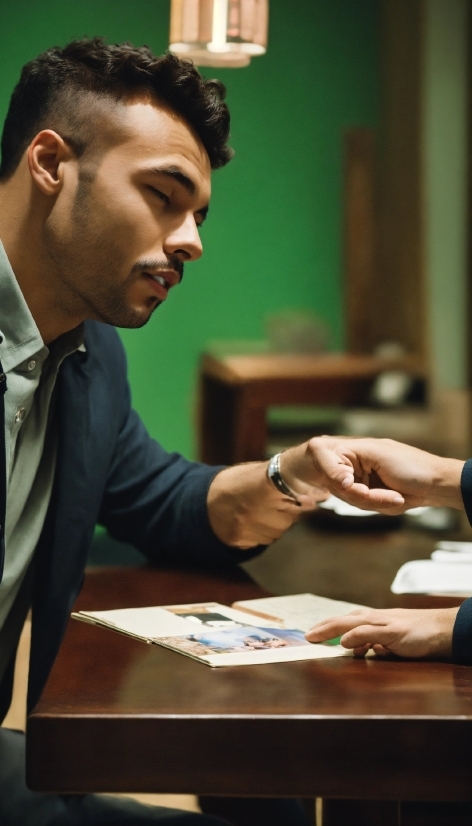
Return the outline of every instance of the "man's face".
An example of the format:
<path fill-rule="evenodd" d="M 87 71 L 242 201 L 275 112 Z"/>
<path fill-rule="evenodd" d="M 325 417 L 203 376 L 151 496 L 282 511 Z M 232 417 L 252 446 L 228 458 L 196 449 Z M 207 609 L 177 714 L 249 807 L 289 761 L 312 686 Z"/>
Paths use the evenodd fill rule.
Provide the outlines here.
<path fill-rule="evenodd" d="M 198 259 L 203 252 L 198 230 L 206 214 L 210 193 L 210 163 L 204 147 L 186 123 L 173 113 L 153 103 L 139 101 L 117 106 L 117 117 L 106 121 L 95 142 L 102 151 L 89 151 L 79 160 L 69 161 L 64 176 L 64 185 L 45 224 L 44 242 L 59 300 L 67 305 L 70 313 L 83 312 L 84 316 L 122 327 L 139 327 L 145 324 L 154 310 L 167 296 L 168 290 L 181 280 L 184 262 Z"/>

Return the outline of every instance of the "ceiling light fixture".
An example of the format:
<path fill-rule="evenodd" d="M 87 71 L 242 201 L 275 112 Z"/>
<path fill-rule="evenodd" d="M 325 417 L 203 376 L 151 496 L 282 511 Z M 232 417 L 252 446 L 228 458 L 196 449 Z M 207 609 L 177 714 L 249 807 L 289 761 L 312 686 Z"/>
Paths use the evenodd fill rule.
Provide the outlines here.
<path fill-rule="evenodd" d="M 267 46 L 268 14 L 268 0 L 171 0 L 170 41 L 169 50 L 181 57 L 192 59 L 197 66 L 228 67 L 240 67 L 249 65 L 251 57 L 264 54 Z"/>

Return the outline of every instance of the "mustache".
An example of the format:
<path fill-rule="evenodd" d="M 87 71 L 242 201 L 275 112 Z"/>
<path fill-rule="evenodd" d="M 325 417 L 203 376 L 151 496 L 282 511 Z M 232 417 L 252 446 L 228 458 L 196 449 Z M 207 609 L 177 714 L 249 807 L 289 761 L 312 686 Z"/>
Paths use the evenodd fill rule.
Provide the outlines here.
<path fill-rule="evenodd" d="M 142 259 L 136 262 L 132 267 L 131 274 L 133 274 L 147 270 L 157 271 L 162 270 L 173 270 L 177 272 L 179 276 L 179 282 L 182 282 L 184 271 L 184 263 L 176 256 L 171 255 L 164 259 Z"/>

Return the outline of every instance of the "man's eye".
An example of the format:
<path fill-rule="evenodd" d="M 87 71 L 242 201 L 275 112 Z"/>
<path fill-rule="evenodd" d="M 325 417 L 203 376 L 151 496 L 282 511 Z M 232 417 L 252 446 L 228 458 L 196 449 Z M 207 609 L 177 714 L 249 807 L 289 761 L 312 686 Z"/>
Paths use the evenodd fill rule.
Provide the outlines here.
<path fill-rule="evenodd" d="M 170 204 L 170 200 L 168 196 L 164 193 L 156 188 L 151 186 L 150 188 L 153 193 L 160 199 L 167 204 Z"/>

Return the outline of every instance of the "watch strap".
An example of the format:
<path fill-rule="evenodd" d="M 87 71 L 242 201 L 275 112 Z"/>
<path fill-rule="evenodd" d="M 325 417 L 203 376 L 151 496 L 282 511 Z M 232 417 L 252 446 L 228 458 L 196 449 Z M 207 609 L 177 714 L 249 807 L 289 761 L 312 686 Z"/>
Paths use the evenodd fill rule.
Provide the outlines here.
<path fill-rule="evenodd" d="M 280 469 L 280 461 L 281 453 L 276 454 L 270 459 L 267 471 L 268 477 L 277 489 L 283 494 L 294 500 L 298 504 L 300 504 L 297 495 L 289 486 L 282 477 Z"/>

